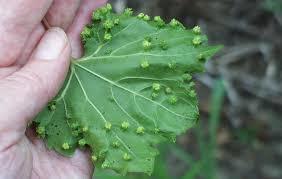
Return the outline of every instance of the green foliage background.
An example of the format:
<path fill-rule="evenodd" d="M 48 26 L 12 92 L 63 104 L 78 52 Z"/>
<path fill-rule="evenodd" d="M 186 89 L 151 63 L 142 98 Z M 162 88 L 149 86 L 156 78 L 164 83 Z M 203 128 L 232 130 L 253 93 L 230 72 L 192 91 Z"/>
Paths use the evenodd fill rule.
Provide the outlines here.
<path fill-rule="evenodd" d="M 282 14 L 282 0 L 266 0 L 265 5 L 266 8 L 272 11 Z"/>

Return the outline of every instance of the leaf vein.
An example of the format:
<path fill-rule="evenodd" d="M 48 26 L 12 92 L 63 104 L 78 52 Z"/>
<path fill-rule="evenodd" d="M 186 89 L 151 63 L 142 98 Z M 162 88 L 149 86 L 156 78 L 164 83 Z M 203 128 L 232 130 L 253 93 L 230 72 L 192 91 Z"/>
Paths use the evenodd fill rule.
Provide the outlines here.
<path fill-rule="evenodd" d="M 111 86 L 111 94 L 115 102 L 120 109 L 130 118 L 138 125 L 140 125 L 138 121 L 129 114 L 120 104 L 117 100 L 114 95 L 113 89 Z"/>
<path fill-rule="evenodd" d="M 81 81 L 78 76 L 76 72 L 74 70 L 74 73 L 79 84 L 81 89 L 82 89 L 83 92 L 87 102 L 90 104 L 101 117 L 104 121 L 105 122 L 107 122 L 106 118 L 104 116 L 101 112 L 96 106 L 89 98 L 83 86 Z M 124 146 L 132 155 L 136 156 L 134 152 L 131 150 L 130 149 L 126 144 L 127 143 L 123 142 L 121 138 L 114 132 L 113 132 L 116 137 L 120 140 L 121 140 Z"/>
<path fill-rule="evenodd" d="M 185 116 L 183 116 L 172 111 L 166 107 L 144 96 L 124 87 L 120 85 L 119 85 L 113 81 L 110 80 L 106 78 L 105 77 L 98 74 L 79 64 L 77 63 L 75 63 L 75 65 L 82 69 L 99 78 L 115 86 L 138 96 L 145 99 L 146 100 L 147 100 L 159 106 L 165 110 L 179 117 L 185 118 Z"/>

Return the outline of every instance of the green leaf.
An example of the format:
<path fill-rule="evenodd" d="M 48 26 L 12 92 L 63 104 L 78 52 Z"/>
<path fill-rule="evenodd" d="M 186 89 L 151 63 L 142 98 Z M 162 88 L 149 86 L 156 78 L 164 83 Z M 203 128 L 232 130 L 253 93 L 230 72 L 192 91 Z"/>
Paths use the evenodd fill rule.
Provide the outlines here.
<path fill-rule="evenodd" d="M 186 30 L 175 18 L 172 23 L 166 25 L 160 17 L 154 18 L 149 18 L 145 15 L 141 17 L 133 17 L 131 9 L 127 9 L 124 14 L 119 15 L 111 12 L 111 7 L 107 6 L 99 9 L 93 15 L 93 23 L 87 26 L 82 33 L 82 37 L 85 49 L 85 55 L 81 59 L 73 60 L 70 69 L 66 82 L 60 93 L 38 117 L 35 121 L 41 134 L 44 138 L 48 147 L 66 156 L 71 156 L 78 147 L 85 147 L 89 146 L 92 152 L 92 158 L 97 168 L 110 169 L 122 174 L 129 172 L 140 172 L 152 174 L 155 156 L 159 153 L 155 146 L 159 143 L 166 140 L 175 141 L 175 137 L 193 126 L 196 122 L 199 116 L 194 86 L 190 76 L 195 73 L 202 72 L 205 61 L 222 47 L 208 47 L 206 37 L 192 30 Z"/>

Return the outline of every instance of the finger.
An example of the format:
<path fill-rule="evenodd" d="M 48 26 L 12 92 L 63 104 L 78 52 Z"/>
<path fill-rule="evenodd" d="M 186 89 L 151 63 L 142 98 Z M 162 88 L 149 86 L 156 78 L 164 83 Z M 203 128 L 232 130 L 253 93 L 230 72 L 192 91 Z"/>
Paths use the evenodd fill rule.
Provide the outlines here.
<path fill-rule="evenodd" d="M 56 174 L 63 174 L 64 176 L 57 175 L 56 178 L 91 178 L 93 171 L 93 164 L 91 160 L 90 153 L 89 149 L 82 149 L 84 150 L 77 149 L 74 154 L 71 158 L 63 156 L 54 151 L 47 149 L 45 143 L 39 138 L 37 136 L 34 128 L 28 128 L 26 132 L 27 137 L 31 143 L 31 147 L 33 154 L 33 160 L 36 164 L 34 170 L 38 172 L 36 172 L 37 177 L 30 177 L 33 178 L 44 178 L 46 173 L 52 173 L 54 170 L 54 165 L 56 165 L 57 169 L 63 171 L 69 171 L 66 173 L 60 172 Z"/>
<path fill-rule="evenodd" d="M 76 150 L 72 158 L 65 157 L 53 151 L 48 150 L 42 140 L 38 140 L 37 138 L 35 144 L 32 145 L 33 157 L 34 163 L 38 164 L 34 166 L 34 170 L 37 171 L 37 177 L 31 177 L 34 178 L 44 178 L 47 172 L 48 173 L 52 174 L 54 171 L 54 164 L 56 167 L 57 171 L 68 171 L 66 172 L 60 172 L 56 173 L 56 178 L 81 178 L 85 179 L 87 178 L 91 178 L 93 173 L 93 165 L 91 161 L 90 160 L 90 153 L 86 151 Z M 41 162 L 44 161 L 46 162 Z"/>
<path fill-rule="evenodd" d="M 46 32 L 33 53 L 30 60 L 23 68 L 4 79 L 0 83 L 0 116 L 5 116 L 5 118 L 0 118 L 0 152 L 2 147 L 1 140 L 4 138 L 8 146 L 18 141 L 24 134 L 27 123 L 31 119 L 44 107 L 49 100 L 55 96 L 64 80 L 68 69 L 71 50 L 67 37 L 63 30 L 57 28 L 53 28 Z M 6 140 L 8 136 L 10 139 Z M 4 133 L 6 137 L 3 137 Z"/>
<path fill-rule="evenodd" d="M 81 0 L 76 0 L 76 2 L 72 0 L 73 2 L 70 8 L 69 7 L 70 3 L 65 3 L 69 1 L 55 0 L 47 14 L 48 19 L 48 23 L 52 26 L 57 26 L 64 27 L 65 29 L 69 26 L 69 22 L 71 22 L 72 24 L 73 17 L 78 8 L 77 4 L 78 5 L 80 5 Z M 24 65 L 29 58 L 33 49 L 39 41 L 43 34 L 44 34 L 45 30 L 44 26 L 40 23 L 33 31 L 28 38 L 29 39 L 24 46 L 26 46 L 25 47 L 22 53 L 18 59 L 16 65 Z M 77 39 L 78 45 L 79 51 L 81 51 L 80 39 L 79 35 L 77 35 L 78 37 L 78 41 Z M 52 15 L 52 17 L 48 17 L 48 16 Z M 75 51 L 78 48 L 74 48 Z M 89 5 L 87 4 L 83 3 L 85 4 L 83 5 Z M 65 9 L 69 9 L 70 10 L 65 10 Z M 70 12 L 70 15 L 67 14 Z M 97 2 L 100 3 L 102 2 Z M 80 33 L 79 31 L 78 34 Z"/>
<path fill-rule="evenodd" d="M 10 67 L 6 67 L 0 68 L 0 80 L 7 77 L 8 76 L 17 71 L 20 67 L 18 66 L 12 66 Z"/>
<path fill-rule="evenodd" d="M 15 64 L 16 65 L 21 66 L 25 65 L 28 60 L 30 57 L 34 49 L 39 42 L 42 37 L 46 31 L 42 23 L 39 23 L 29 36 L 27 41 L 26 42 L 24 46 L 24 48 L 21 54 L 18 58 Z"/>
<path fill-rule="evenodd" d="M 11 0 L 7 1 L 1 0 L 0 3 L 0 43 L 0 67 L 7 66 L 13 64 L 21 53 L 28 38 L 30 34 L 37 25 L 42 19 L 46 13 L 52 2 L 52 0 Z"/>
<path fill-rule="evenodd" d="M 82 0 L 82 3 L 78 11 L 77 15 L 74 20 L 72 24 L 69 28 L 67 32 L 68 35 L 70 39 L 70 41 L 72 48 L 72 56 L 76 58 L 79 58 L 82 54 L 83 53 L 82 48 L 80 36 L 81 31 L 82 31 L 84 26 L 91 21 L 91 16 L 93 11 L 99 7 L 103 5 L 108 1 L 106 0 Z"/>
<path fill-rule="evenodd" d="M 76 14 L 78 9 L 80 6 L 81 0 L 54 0 L 54 2 L 45 16 L 48 22 L 51 27 L 60 27 L 66 30 L 72 22 Z"/>
<path fill-rule="evenodd" d="M 66 0 L 68 1 L 62 0 L 54 0 L 54 1 L 47 13 L 45 17 L 47 18 L 48 25 L 55 27 L 60 27 L 66 29 L 68 28 L 71 23 L 72 23 L 74 18 L 81 3 L 81 0 Z M 16 64 L 19 65 L 24 65 L 29 57 L 32 51 L 42 36 L 44 34 L 45 30 L 44 26 L 40 23 L 33 31 L 28 38 L 29 40 L 26 42 L 25 47 L 22 53 L 18 59 Z"/>

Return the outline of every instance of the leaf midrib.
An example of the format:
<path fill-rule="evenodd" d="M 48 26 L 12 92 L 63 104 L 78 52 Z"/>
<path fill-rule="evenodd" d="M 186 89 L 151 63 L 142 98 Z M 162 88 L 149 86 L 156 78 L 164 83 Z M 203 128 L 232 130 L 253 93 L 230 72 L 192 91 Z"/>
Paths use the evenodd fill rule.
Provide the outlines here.
<path fill-rule="evenodd" d="M 90 60 L 106 59 L 117 58 L 123 58 L 135 56 L 143 56 L 141 55 L 145 56 L 160 57 L 173 57 L 186 56 L 190 55 L 199 54 L 199 52 L 197 51 L 193 52 L 192 52 L 184 54 L 179 54 L 163 55 L 159 54 L 145 53 L 141 53 L 143 52 L 133 54 L 123 55 L 107 56 L 102 56 L 92 57 L 90 56 L 76 61 L 78 62 L 86 62 Z M 200 53 L 204 54 L 207 53 L 214 51 L 214 49 L 208 49 L 210 50 L 206 50 Z"/>
<path fill-rule="evenodd" d="M 101 112 L 96 106 L 89 98 L 80 79 L 75 71 L 74 70 L 74 74 L 78 82 L 80 87 L 83 92 L 87 102 L 91 105 L 94 109 L 101 117 L 105 123 L 108 122 L 104 116 Z M 130 149 L 124 141 L 120 138 L 116 132 L 112 131 L 115 136 L 124 146 L 128 151 L 129 152 L 134 156 L 137 157 L 135 153 Z"/>
<path fill-rule="evenodd" d="M 107 78 L 94 72 L 95 71 L 92 71 L 85 67 L 81 65 L 77 62 L 74 62 L 74 65 L 78 67 L 95 76 L 99 78 L 104 81 L 108 82 L 108 83 L 112 84 L 112 85 L 124 90 L 127 91 L 132 94 L 138 96 L 159 106 L 169 112 L 175 115 L 176 116 L 183 118 L 187 118 L 185 116 L 178 114 L 172 111 L 166 107 L 161 104 L 146 97 L 140 94 L 133 91 L 122 86 Z"/>

